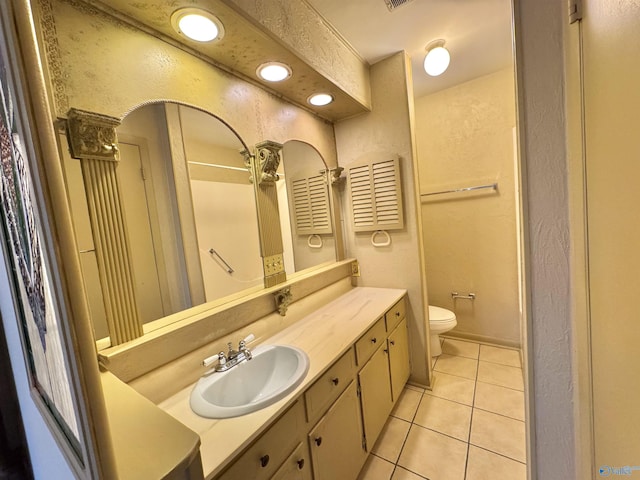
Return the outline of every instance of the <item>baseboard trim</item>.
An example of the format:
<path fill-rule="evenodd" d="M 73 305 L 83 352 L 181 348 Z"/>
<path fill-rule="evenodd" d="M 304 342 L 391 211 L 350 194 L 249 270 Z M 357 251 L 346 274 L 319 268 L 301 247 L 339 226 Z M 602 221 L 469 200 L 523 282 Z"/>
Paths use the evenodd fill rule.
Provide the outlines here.
<path fill-rule="evenodd" d="M 447 338 L 463 340 L 469 340 L 480 343 L 495 346 L 511 348 L 521 350 L 520 342 L 487 336 L 464 332 L 450 332 L 445 335 L 440 335 L 441 338 Z"/>

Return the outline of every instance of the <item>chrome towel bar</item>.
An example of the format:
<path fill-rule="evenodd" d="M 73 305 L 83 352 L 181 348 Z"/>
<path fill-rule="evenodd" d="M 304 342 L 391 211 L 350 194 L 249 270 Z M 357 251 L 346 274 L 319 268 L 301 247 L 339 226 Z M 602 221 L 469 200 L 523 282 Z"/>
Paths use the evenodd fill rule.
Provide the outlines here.
<path fill-rule="evenodd" d="M 451 295 L 452 299 L 464 299 L 475 300 L 477 294 L 473 293 L 469 293 L 468 295 L 459 294 L 458 292 L 451 292 Z"/>
<path fill-rule="evenodd" d="M 497 190 L 498 186 L 498 183 L 494 183 L 492 184 L 483 185 L 461 188 L 448 190 L 421 194 L 421 197 L 425 197 L 427 196 L 454 193 L 470 191 L 484 189 L 488 189 Z"/>

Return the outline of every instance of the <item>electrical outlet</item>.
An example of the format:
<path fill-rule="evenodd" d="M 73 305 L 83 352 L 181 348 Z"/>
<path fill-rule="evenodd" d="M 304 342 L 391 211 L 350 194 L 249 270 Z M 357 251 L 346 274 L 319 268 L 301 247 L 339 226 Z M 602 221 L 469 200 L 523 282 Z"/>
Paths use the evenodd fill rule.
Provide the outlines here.
<path fill-rule="evenodd" d="M 283 258 L 281 254 L 276 254 L 268 257 L 264 257 L 264 270 L 265 276 L 273 275 L 278 273 L 284 271 L 284 265 Z"/>
<path fill-rule="evenodd" d="M 360 269 L 358 261 L 356 260 L 351 263 L 352 276 L 355 277 L 360 277 Z"/>

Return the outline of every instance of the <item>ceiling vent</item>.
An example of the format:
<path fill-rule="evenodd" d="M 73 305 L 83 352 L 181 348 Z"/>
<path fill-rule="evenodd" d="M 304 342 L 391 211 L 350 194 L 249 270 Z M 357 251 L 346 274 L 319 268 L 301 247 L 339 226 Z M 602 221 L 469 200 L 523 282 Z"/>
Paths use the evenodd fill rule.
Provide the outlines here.
<path fill-rule="evenodd" d="M 413 0 L 384 0 L 386 5 L 389 10 L 389 11 L 393 11 L 397 8 L 401 6 L 411 2 Z"/>

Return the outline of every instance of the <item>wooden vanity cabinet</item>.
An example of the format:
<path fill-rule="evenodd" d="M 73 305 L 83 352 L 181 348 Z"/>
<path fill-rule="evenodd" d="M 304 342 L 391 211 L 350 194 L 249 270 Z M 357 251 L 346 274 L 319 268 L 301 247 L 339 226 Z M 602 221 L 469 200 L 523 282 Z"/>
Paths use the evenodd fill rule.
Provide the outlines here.
<path fill-rule="evenodd" d="M 355 479 L 366 459 L 367 455 L 363 447 L 362 427 L 360 411 L 360 403 L 357 391 L 357 383 L 353 380 L 344 392 L 310 432 L 308 436 L 313 468 L 313 479 L 320 480 Z"/>
<path fill-rule="evenodd" d="M 404 297 L 390 309 L 385 315 L 386 330 L 382 344 L 367 363 L 362 367 L 358 374 L 366 449 L 370 452 L 379 435 L 394 405 L 398 399 L 410 375 L 407 328 L 405 316 L 405 302 Z M 368 340 L 366 334 L 361 340 Z M 390 332 L 387 338 L 386 332 Z"/>
<path fill-rule="evenodd" d="M 247 450 L 238 457 L 230 467 L 217 477 L 220 480 L 236 480 L 240 479 L 265 480 L 272 478 L 294 451 L 300 440 L 306 427 L 303 402 L 299 400 L 277 420 Z"/>
<path fill-rule="evenodd" d="M 405 318 L 405 302 L 404 297 L 382 316 L 337 360 L 327 368 L 292 406 L 216 479 L 221 480 L 254 479 L 290 480 L 339 480 L 356 478 L 382 429 L 409 376 L 409 365 L 407 327 Z"/>

